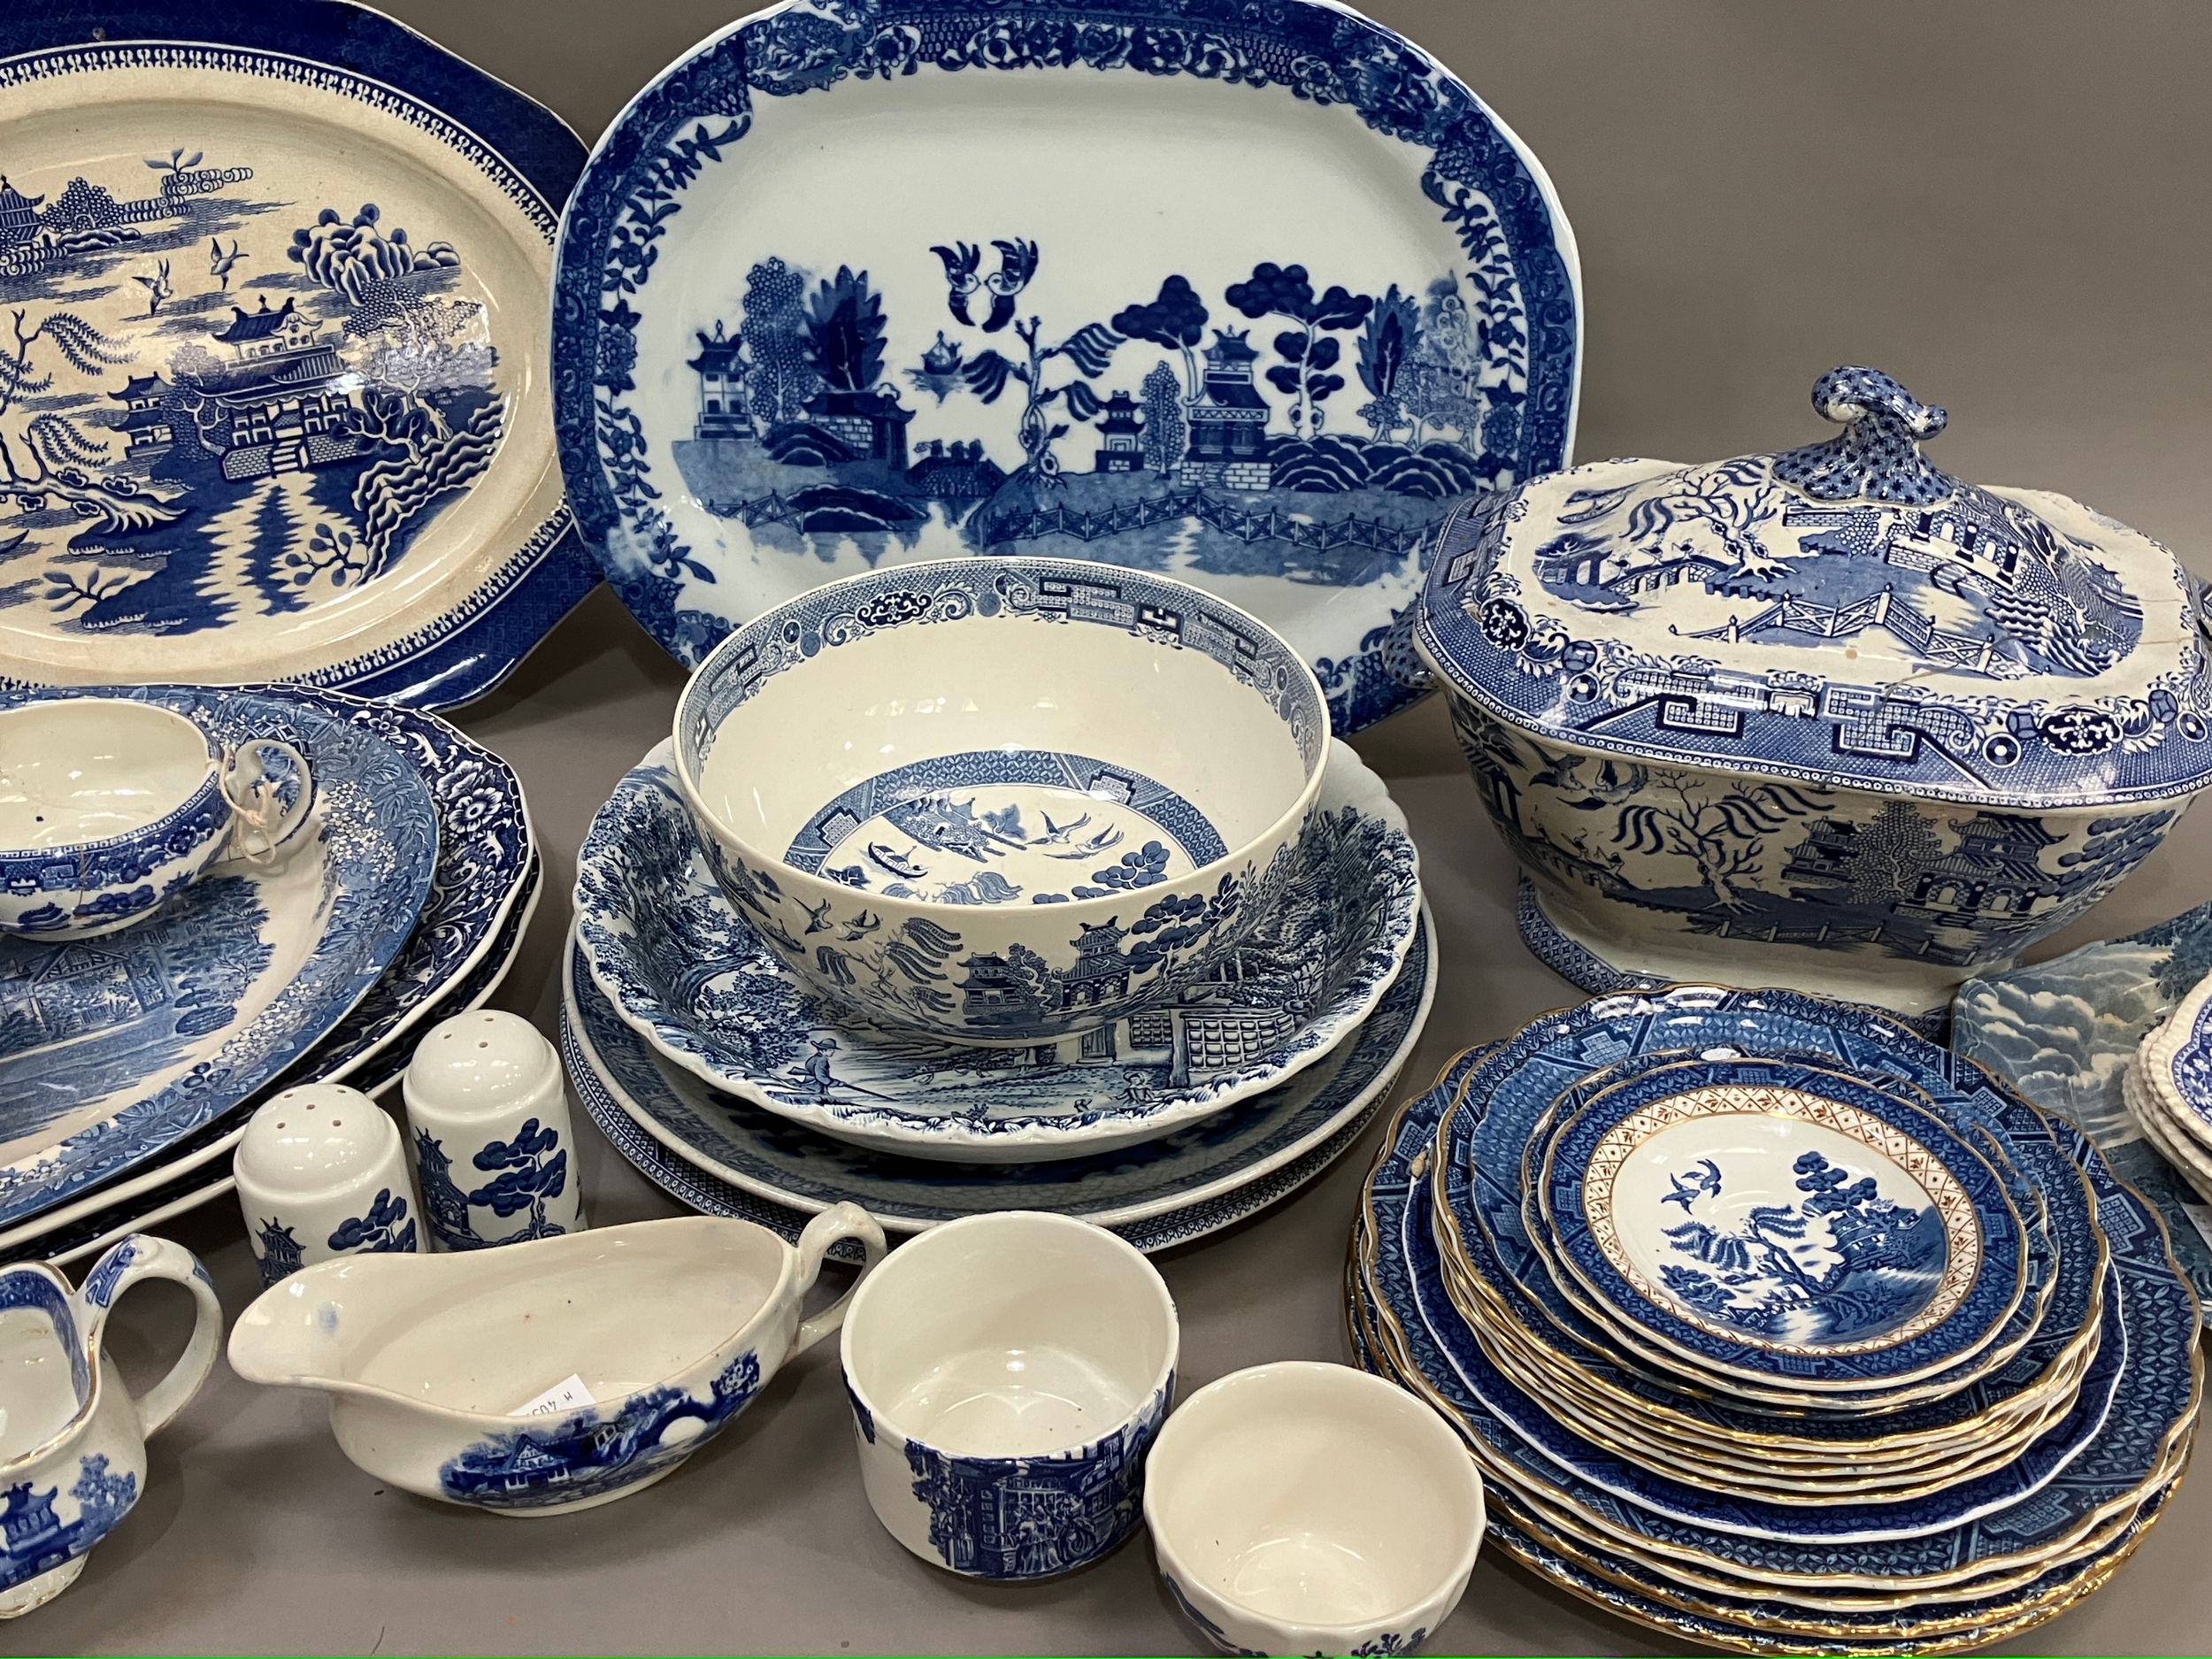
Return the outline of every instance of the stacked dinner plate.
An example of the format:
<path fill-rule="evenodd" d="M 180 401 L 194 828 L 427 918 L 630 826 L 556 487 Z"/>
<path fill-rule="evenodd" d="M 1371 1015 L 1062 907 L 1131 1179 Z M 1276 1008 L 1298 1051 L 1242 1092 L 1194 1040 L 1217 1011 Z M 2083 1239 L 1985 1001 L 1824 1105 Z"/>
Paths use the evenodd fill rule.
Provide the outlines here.
<path fill-rule="evenodd" d="M 581 852 L 564 1021 L 565 1055 L 580 1099 L 608 1137 L 647 1177 L 695 1210 L 757 1220 L 794 1237 L 810 1214 L 849 1199 L 896 1235 L 987 1210 L 1040 1209 L 1079 1216 L 1156 1250 L 1237 1222 L 1311 1179 L 1349 1146 L 1375 1115 L 1420 1033 L 1435 986 L 1436 959 L 1405 821 L 1379 780 L 1339 744 L 1278 910 L 1260 918 L 1240 948 L 1171 1002 L 1073 1038 L 1018 1049 L 964 1047 L 872 1028 L 823 1004 L 762 942 L 708 871 L 663 744 L 629 774 L 596 820 Z"/>
<path fill-rule="evenodd" d="M 1595 1000 L 1455 1060 L 1431 1092 L 1400 1109 L 1371 1176 L 1348 1266 L 1351 1325 L 1363 1363 L 1426 1398 L 1458 1428 L 1488 1480 L 1494 1539 L 1520 1562 L 1578 1595 L 1681 1638 L 1743 1650 L 1864 1654 L 1963 1650 L 2019 1633 L 2097 1589 L 2136 1547 L 2180 1477 L 2201 1393 L 2196 1304 L 2154 1216 L 2079 1134 L 1886 1015 L 1791 993 L 1679 987 Z"/>
<path fill-rule="evenodd" d="M 265 870 L 237 865 L 196 883 L 149 919 L 112 935 L 62 943 L 0 941 L 0 1259 L 84 1260 L 117 1239 L 230 1192 L 230 1152 L 255 1104 L 273 1090 L 319 1079 L 381 1091 L 397 1079 L 420 1028 L 483 1002 L 506 973 L 536 900 L 541 872 L 520 784 L 504 761 L 433 714 L 301 687 L 148 687 L 35 692 L 0 698 L 0 707 L 34 697 L 113 696 L 155 702 L 185 714 L 222 741 L 280 736 L 306 757 L 315 788 L 315 826 L 291 856 Z"/>
<path fill-rule="evenodd" d="M 2145 1037 L 2124 1075 L 2124 1097 L 2147 1141 L 2170 1163 L 2205 1202 L 2212 1204 L 2212 979 L 2202 979 L 2165 1021 Z"/>

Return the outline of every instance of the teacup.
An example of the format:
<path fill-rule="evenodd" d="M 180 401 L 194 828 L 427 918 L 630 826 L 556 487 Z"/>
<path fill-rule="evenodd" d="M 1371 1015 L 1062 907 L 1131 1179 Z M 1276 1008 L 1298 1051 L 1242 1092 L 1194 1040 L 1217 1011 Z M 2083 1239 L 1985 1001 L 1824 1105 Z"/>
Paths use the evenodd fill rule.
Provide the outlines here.
<path fill-rule="evenodd" d="M 0 932 L 45 941 L 98 937 L 142 921 L 217 862 L 269 863 L 288 849 L 309 819 L 315 791 L 307 763 L 296 749 L 273 736 L 222 745 L 184 716 L 154 703 L 119 698 L 58 696 L 0 710 Z"/>
<path fill-rule="evenodd" d="M 1486 1513 L 1479 1474 L 1459 1439 L 1428 1406 L 1390 1382 L 1340 1365 L 1286 1361 L 1235 1372 L 1192 1394 L 1157 1437 L 1148 1475 L 1144 1509 L 1162 1576 L 1183 1611 L 1221 1652 L 1254 1655 L 1410 1654 L 1448 1617 L 1465 1589 L 1484 1534 Z"/>
<path fill-rule="evenodd" d="M 372 1476 L 426 1497 L 523 1517 L 592 1507 L 637 1493 L 664 1477 L 736 1417 L 787 1361 L 838 1328 L 852 1294 L 803 1321 L 799 1310 L 829 1248 L 842 1238 L 860 1240 L 868 1270 L 883 1256 L 883 1233 L 865 1211 L 847 1202 L 812 1217 L 795 1247 L 751 1222 L 696 1216 L 637 1223 L 459 1254 L 359 1254 L 311 1264 L 265 1292 L 237 1320 L 227 1349 L 232 1368 L 249 1382 L 327 1391 L 331 1428 L 345 1455 Z"/>
<path fill-rule="evenodd" d="M 674 717 L 675 769 L 703 849 L 732 903 L 786 964 L 822 995 L 872 1024 L 967 1045 L 1025 1047 L 1087 1033 L 1164 1002 L 1229 956 L 1289 877 L 1292 849 L 1320 787 L 1331 740 L 1325 699 L 1304 657 L 1250 616 L 1179 581 L 1079 561 L 1009 556 L 907 565 L 828 583 L 733 630 L 699 665 Z"/>
<path fill-rule="evenodd" d="M 222 1310 L 205 1271 L 189 1251 L 166 1240 L 134 1233 L 104 1253 L 74 1292 L 52 1269 L 35 1263 L 0 1268 L 0 1618 L 27 1613 L 63 1592 L 83 1570 L 87 1552 L 118 1525 L 142 1492 L 148 1469 L 143 1444 L 190 1402 L 211 1371 L 222 1331 Z M 134 1283 L 150 1277 L 185 1284 L 196 1302 L 195 1326 L 183 1354 L 160 1384 L 134 1398 L 102 1348 L 104 1322 L 116 1300 Z"/>
<path fill-rule="evenodd" d="M 902 1245 L 861 1287 L 847 1317 L 841 1349 L 866 1492 L 878 1517 L 896 1540 L 922 1559 L 971 1577 L 1013 1581 L 1053 1576 L 1105 1555 L 1134 1529 L 1140 1515 L 1146 1458 L 1171 1400 L 1179 1344 L 1178 1317 L 1165 1284 L 1146 1257 L 1125 1240 L 1082 1221 L 1043 1212 L 1001 1211 L 941 1225 Z"/>

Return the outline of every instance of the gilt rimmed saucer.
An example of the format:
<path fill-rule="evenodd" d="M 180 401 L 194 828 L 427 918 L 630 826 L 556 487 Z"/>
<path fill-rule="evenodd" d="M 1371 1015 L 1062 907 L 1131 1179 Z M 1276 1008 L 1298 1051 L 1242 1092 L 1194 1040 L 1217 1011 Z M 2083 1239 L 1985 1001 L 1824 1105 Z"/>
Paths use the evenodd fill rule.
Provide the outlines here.
<path fill-rule="evenodd" d="M 887 1232 L 905 1234 L 972 1214 L 1018 1207 L 1076 1215 L 1155 1248 L 1224 1225 L 1289 1190 L 1271 1178 L 1295 1166 L 1301 1184 L 1340 1152 L 1394 1083 L 1425 1025 L 1439 970 L 1432 930 L 1426 920 L 1402 971 L 1371 1015 L 1320 1062 L 1279 1088 L 1162 1138 L 1100 1156 L 1025 1164 L 963 1165 L 883 1154 L 830 1138 L 710 1087 L 663 1059 L 614 1011 L 571 941 L 564 1031 L 579 1088 L 587 1078 L 655 1144 L 657 1156 L 641 1161 L 628 1139 L 617 1143 L 652 1179 L 666 1187 L 666 1154 L 715 1183 L 670 1191 L 695 1207 L 729 1204 L 722 1188 L 779 1207 L 793 1225 L 841 1201 L 862 1203 Z"/>
<path fill-rule="evenodd" d="M 818 1131 L 884 1152 L 967 1162 L 1011 1163 L 1090 1155 L 1156 1138 L 1281 1085 L 1328 1053 L 1381 999 L 1418 932 L 1420 894 L 1414 846 L 1383 783 L 1340 743 L 1284 879 L 1268 882 L 1294 897 L 1256 921 L 1245 941 L 1171 1004 L 1057 1043 L 1016 1050 L 961 1047 L 873 1030 L 821 1003 L 759 941 L 718 887 L 701 853 L 663 744 L 626 778 L 595 820 L 579 858 L 577 933 L 592 975 L 619 1014 L 662 1055 L 708 1082 Z"/>
<path fill-rule="evenodd" d="M 392 19 L 342 0 L 250 0 L 214 7 L 167 0 L 44 0 L 0 10 L 0 301 L 17 319 L 0 392 L 0 684 L 299 681 L 430 708 L 457 705 L 493 687 L 596 580 L 566 505 L 553 426 L 547 320 L 558 214 L 583 162 L 582 145 L 552 112 Z"/>
<path fill-rule="evenodd" d="M 1549 1266 L 1572 1275 L 1610 1328 L 1625 1326 L 1713 1370 L 1811 1390 L 1861 1393 L 1916 1381 L 1966 1361 L 1993 1340 L 2027 1291 L 2028 1229 L 1998 1173 L 1959 1130 L 1916 1105 L 1834 1071 L 1756 1057 L 1692 1060 L 1612 1086 L 1560 1120 L 1548 1143 L 1537 1191 Z"/>
<path fill-rule="evenodd" d="M 1540 164 L 1468 88 L 1414 44 L 1344 6 L 1300 0 L 1240 6 L 1156 0 L 817 0 L 772 6 L 703 41 L 641 90 L 605 131 L 563 219 L 553 352 L 563 458 L 581 528 L 626 606 L 666 649 L 692 664 L 731 627 L 828 578 L 896 562 L 982 551 L 1039 552 L 1175 573 L 1259 615 L 1314 664 L 1340 734 L 1364 727 L 1420 695 L 1384 665 L 1391 625 L 1414 601 L 1438 527 L 1457 503 L 1565 465 L 1571 445 L 1579 364 L 1580 282 L 1572 234 Z"/>
<path fill-rule="evenodd" d="M 237 689 L 152 687 L 111 692 L 183 712 L 221 742 L 277 735 L 307 756 L 318 784 L 314 826 L 293 855 L 269 866 L 230 865 L 196 882 L 152 918 L 110 937 L 50 945 L 0 942 L 0 1225 L 20 1221 L 133 1168 L 244 1100 L 320 1041 L 373 987 L 414 929 L 436 869 L 438 818 L 420 774 L 384 740 L 322 710 Z"/>

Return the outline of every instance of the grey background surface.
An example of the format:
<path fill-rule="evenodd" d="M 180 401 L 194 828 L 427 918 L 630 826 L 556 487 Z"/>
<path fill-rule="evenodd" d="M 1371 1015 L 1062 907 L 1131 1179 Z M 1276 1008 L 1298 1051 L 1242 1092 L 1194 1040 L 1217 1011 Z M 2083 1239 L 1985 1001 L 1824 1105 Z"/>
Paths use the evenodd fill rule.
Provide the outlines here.
<path fill-rule="evenodd" d="M 1954 412 L 1936 458 L 1966 478 L 2062 489 L 2147 531 L 2212 574 L 2212 311 L 2208 311 L 2212 139 L 2201 88 L 2212 59 L 2212 8 L 2200 4 L 1602 4 L 1558 0 L 1370 0 L 1370 12 L 1416 36 L 1465 79 L 1545 159 L 1579 237 L 1589 322 L 1579 454 L 1708 458 L 1817 436 L 1805 396 L 1815 374 L 1841 361 L 1877 364 Z M 782 1375 L 733 1430 L 649 1494 L 572 1517 L 512 1522 L 384 1491 L 337 1452 L 319 1396 L 251 1389 L 224 1371 L 152 1448 L 148 1494 L 60 1601 L 0 1631 L 0 1651 L 674 1651 L 1196 1653 L 1158 1586 L 1141 1537 L 1094 1568 L 1035 1587 L 976 1586 L 922 1566 L 878 1528 L 862 1494 L 832 1352 L 821 1348 Z M 573 855 L 595 808 L 665 728 L 681 676 L 602 589 L 462 724 L 511 758 L 526 781 L 547 863 L 547 896 L 500 1002 L 553 1027 Z M 1577 996 L 1524 952 L 1511 929 L 1512 873 L 1430 703 L 1359 740 L 1411 818 L 1440 933 L 1443 982 L 1426 1037 L 1398 1093 L 1424 1083 L 1452 1053 Z M 1182 1315 L 1185 1390 L 1243 1365 L 1288 1356 L 1344 1359 L 1338 1273 L 1371 1136 L 1323 1179 L 1269 1214 L 1162 1261 Z M 703 0 L 388 0 L 395 14 L 552 105 L 589 140 L 651 73 L 735 12 Z M 2115 1586 L 2016 1645 L 2042 1653 L 2201 1653 L 2212 1629 L 2212 1479 L 2190 1482 Z M 1432 1652 L 1645 1653 L 1678 1646 L 1594 1612 L 1486 1556 Z M 2199 812 L 2106 904 L 2039 955 L 2147 924 L 2212 896 L 2212 812 Z M 146 1379 L 181 1340 L 185 1298 L 163 1286 L 127 1300 L 110 1337 L 130 1374 Z M 257 1289 L 238 1216 L 224 1205 L 165 1228 L 204 1255 L 234 1315 Z M 672 1212 L 585 1125 L 580 1134 L 584 1188 L 600 1225 Z"/>

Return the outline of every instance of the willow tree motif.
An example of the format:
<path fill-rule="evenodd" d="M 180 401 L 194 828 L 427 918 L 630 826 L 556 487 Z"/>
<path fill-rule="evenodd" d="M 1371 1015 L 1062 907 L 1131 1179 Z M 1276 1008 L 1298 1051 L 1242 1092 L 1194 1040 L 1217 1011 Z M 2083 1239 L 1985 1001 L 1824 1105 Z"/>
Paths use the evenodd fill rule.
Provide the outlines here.
<path fill-rule="evenodd" d="M 1410 296 L 1402 295 L 1394 282 L 1371 311 L 1358 342 L 1357 373 L 1372 399 L 1356 411 L 1378 440 L 1388 438 L 1411 420 L 1397 389 L 1421 342 L 1419 309 Z"/>
<path fill-rule="evenodd" d="M 467 1194 L 471 1207 L 488 1206 L 502 1220 L 527 1208 L 531 1214 L 527 1225 L 507 1242 L 557 1236 L 565 1231 L 560 1225 L 549 1219 L 545 1204 L 565 1191 L 568 1154 L 558 1149 L 559 1133 L 532 1117 L 520 1126 L 511 1142 L 491 1141 L 472 1156 L 472 1165 L 485 1172 L 499 1171 L 492 1181 Z"/>
<path fill-rule="evenodd" d="M 8 417 L 54 387 L 54 369 L 38 367 L 35 349 L 43 342 L 75 373 L 93 378 L 132 360 L 132 350 L 70 311 L 53 311 L 27 327 L 27 309 L 12 311 L 10 341 L 0 344 L 0 469 L 5 469 L 0 493 L 30 511 L 60 504 L 73 510 L 91 529 L 106 532 L 139 530 L 174 521 L 184 514 L 122 475 L 95 477 L 86 469 L 105 460 L 106 450 L 63 416 L 49 412 L 35 415 L 12 440 L 5 425 Z"/>
<path fill-rule="evenodd" d="M 1758 838 L 1781 830 L 1789 820 L 1820 810 L 1822 805 L 1790 786 L 1771 782 L 1706 799 L 1687 780 L 1663 777 L 1653 785 L 1653 795 L 1673 798 L 1671 805 L 1647 797 L 1623 808 L 1611 841 L 1637 855 L 1671 854 L 1692 860 L 1719 909 L 1743 909 L 1748 902 L 1738 890 L 1739 884 L 1748 886 L 1760 873 L 1766 843 Z"/>
<path fill-rule="evenodd" d="M 1041 318 L 1018 319 L 1014 301 L 1033 278 L 1041 257 L 1038 245 L 1020 239 L 994 241 L 1000 256 L 1000 270 L 987 277 L 979 277 L 980 250 L 965 242 L 932 248 L 946 267 L 951 315 L 972 326 L 969 297 L 981 287 L 993 295 L 989 313 L 979 326 L 987 334 L 1010 326 L 1026 351 L 1023 360 L 1010 359 L 994 348 L 966 362 L 962 371 L 968 389 L 987 405 L 997 401 L 1010 379 L 1023 384 L 1026 396 L 1017 434 L 1025 457 L 1016 477 L 1052 484 L 1061 470 L 1051 445 L 1071 428 L 1067 422 L 1050 420 L 1048 411 L 1058 402 L 1075 422 L 1088 422 L 1103 405 L 1089 382 L 1105 372 L 1123 336 L 1099 322 L 1086 324 L 1053 345 L 1043 344 Z M 1064 358 L 1076 371 L 1075 378 L 1048 387 L 1046 366 L 1056 358 Z"/>

